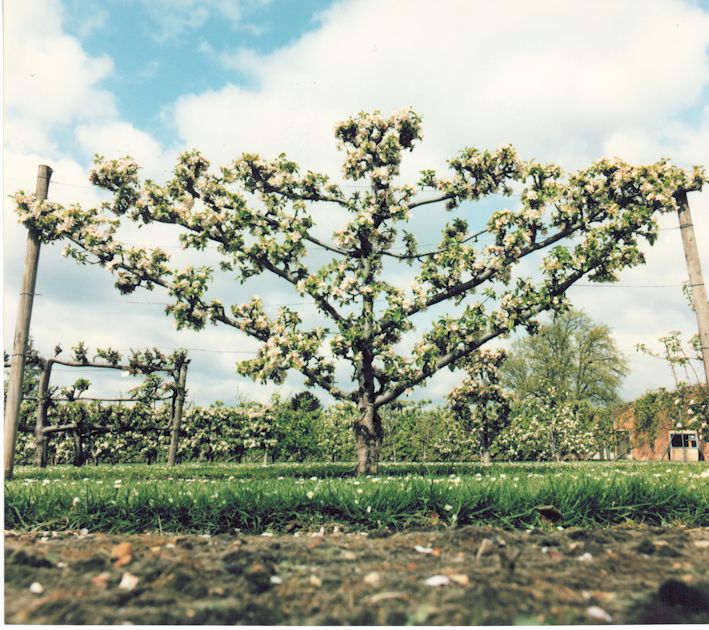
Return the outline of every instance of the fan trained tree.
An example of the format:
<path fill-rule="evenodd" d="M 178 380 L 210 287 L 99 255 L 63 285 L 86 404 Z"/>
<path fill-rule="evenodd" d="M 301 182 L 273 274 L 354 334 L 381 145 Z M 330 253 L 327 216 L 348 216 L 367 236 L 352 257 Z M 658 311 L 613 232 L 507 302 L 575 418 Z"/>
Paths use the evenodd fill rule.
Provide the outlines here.
<path fill-rule="evenodd" d="M 351 193 L 321 173 L 305 172 L 282 154 L 272 161 L 248 153 L 215 171 L 201 154 L 193 150 L 180 156 L 172 179 L 163 185 L 139 179 L 139 166 L 130 158 L 97 161 L 89 179 L 96 185 L 113 192 L 113 201 L 92 209 L 36 201 L 32 194 L 15 194 L 20 220 L 43 241 L 70 240 L 65 253 L 82 263 L 95 262 L 114 272 L 121 293 L 160 286 L 175 300 L 167 309 L 180 327 L 200 329 L 211 321 L 241 330 L 264 343 L 256 358 L 238 364 L 239 372 L 260 380 L 281 382 L 291 368 L 338 400 L 355 402 L 360 414 L 355 425 L 359 474 L 377 472 L 383 432 L 379 409 L 444 368 L 454 369 L 483 346 L 520 325 L 534 329 L 538 313 L 565 307 L 564 291 L 586 274 L 594 281 L 612 280 L 620 269 L 643 262 L 639 239 L 656 240 L 655 214 L 677 210 L 676 193 L 700 189 L 707 178 L 699 167 L 688 173 L 663 161 L 647 166 L 633 166 L 607 158 L 567 177 L 557 165 L 521 160 L 510 145 L 491 152 L 468 147 L 448 162 L 450 171 L 444 178 L 427 169 L 414 185 L 398 183 L 402 157 L 421 137 L 421 118 L 409 108 L 385 117 L 378 112 L 362 113 L 337 124 L 335 134 L 344 153 L 343 178 L 361 184 Z M 233 272 L 239 281 L 268 272 L 280 278 L 302 296 L 309 296 L 328 323 L 322 326 L 308 325 L 297 311 L 283 306 L 275 317 L 268 316 L 259 297 L 231 307 L 207 295 L 214 271 L 207 267 L 172 268 L 165 250 L 126 246 L 116 238 L 122 217 L 141 223 L 168 223 L 184 228 L 179 240 L 185 248 L 203 249 L 209 241 L 217 244 L 223 270 Z M 456 215 L 445 223 L 437 249 L 420 252 L 415 236 L 403 229 L 416 210 L 437 203 L 449 211 L 492 194 L 509 195 L 520 192 L 518 208 L 499 210 L 490 216 L 486 227 L 495 242 L 477 247 L 468 219 Z M 330 240 L 315 236 L 312 207 L 321 204 L 325 213 L 339 206 L 348 218 Z M 433 319 L 412 349 L 402 347 L 402 337 L 414 328 L 414 317 L 444 302 L 448 312 Z M 385 259 L 415 266 L 413 283 L 403 288 L 384 279 Z M 512 276 L 516 263 L 540 250 L 547 250 L 537 280 Z M 336 383 L 335 368 L 338 361 L 351 364 L 353 387 Z M 309 251 L 316 246 L 332 255 L 329 263 L 311 269 Z"/>

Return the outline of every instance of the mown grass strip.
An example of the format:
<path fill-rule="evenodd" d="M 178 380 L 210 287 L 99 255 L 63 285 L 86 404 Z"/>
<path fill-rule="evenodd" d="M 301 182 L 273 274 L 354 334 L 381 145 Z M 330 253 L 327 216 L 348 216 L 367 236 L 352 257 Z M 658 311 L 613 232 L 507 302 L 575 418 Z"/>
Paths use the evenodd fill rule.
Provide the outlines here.
<path fill-rule="evenodd" d="M 304 463 L 248 464 L 187 462 L 171 468 L 164 464 L 124 464 L 75 467 L 70 465 L 55 466 L 44 469 L 28 466 L 18 466 L 15 471 L 15 480 L 20 481 L 28 479 L 97 480 L 102 479 L 112 481 L 117 478 L 127 481 L 147 479 L 154 480 L 174 480 L 194 478 L 207 479 L 247 478 L 252 479 L 276 479 L 281 476 L 294 479 L 325 478 L 343 478 L 351 476 L 355 466 L 354 462 L 334 463 Z M 666 464 L 627 462 L 573 462 L 553 463 L 545 462 L 480 464 L 476 462 L 456 462 L 452 463 L 382 463 L 379 477 L 403 477 L 420 476 L 433 478 L 458 475 L 471 476 L 479 475 L 485 477 L 504 475 L 508 476 L 566 474 L 575 471 L 593 470 L 599 474 L 621 470 L 628 474 L 646 474 L 650 471 L 661 474 L 670 467 Z M 677 464 L 674 469 L 707 470 L 705 465 Z"/>
<path fill-rule="evenodd" d="M 421 466 L 413 466 L 407 475 L 399 474 L 406 466 L 385 467 L 380 477 L 364 479 L 338 478 L 339 466 L 278 466 L 271 469 L 260 466 L 186 465 L 177 477 L 174 469 L 143 466 L 98 467 L 79 471 L 68 467 L 45 471 L 27 470 L 5 486 L 5 526 L 14 529 L 82 529 L 127 533 L 149 531 L 214 533 L 279 531 L 296 527 L 310 529 L 333 523 L 355 530 L 381 529 L 400 530 L 411 526 L 489 524 L 509 528 L 533 527 L 542 524 L 536 506 L 553 504 L 563 515 L 557 526 L 606 526 L 630 521 L 655 525 L 674 524 L 709 526 L 709 479 L 703 476 L 706 467 L 698 466 L 576 464 L 572 465 L 507 465 L 458 467 L 458 471 L 444 476 L 421 472 Z M 435 469 L 451 470 L 448 464 Z"/>

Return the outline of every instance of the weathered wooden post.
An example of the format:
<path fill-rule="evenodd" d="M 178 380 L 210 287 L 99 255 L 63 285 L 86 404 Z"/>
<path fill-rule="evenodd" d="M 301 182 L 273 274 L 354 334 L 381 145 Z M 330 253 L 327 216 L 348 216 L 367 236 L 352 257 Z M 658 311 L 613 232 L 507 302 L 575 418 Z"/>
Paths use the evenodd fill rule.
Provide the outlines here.
<path fill-rule="evenodd" d="M 31 317 L 41 243 L 37 234 L 29 229 L 24 267 L 13 346 L 5 412 L 4 476 L 5 480 L 11 479 L 13 474 L 18 425 L 22 398 L 22 390 Z M 36 186 L 36 203 L 40 203 L 46 199 L 52 170 L 49 166 L 39 165 Z"/>
<path fill-rule="evenodd" d="M 692 301 L 696 315 L 700 339 L 703 362 L 707 387 L 709 387 L 709 304 L 703 278 L 698 250 L 686 191 L 680 191 L 676 196 L 679 205 L 678 215 L 692 296 Z"/>
<path fill-rule="evenodd" d="M 180 365 L 177 383 L 177 387 L 171 429 L 171 437 L 168 455 L 168 466 L 176 466 L 176 457 L 179 439 L 179 436 L 186 394 L 186 387 L 187 367 L 190 360 L 184 359 Z"/>
<path fill-rule="evenodd" d="M 36 419 L 35 432 L 35 458 L 34 462 L 36 466 L 43 468 L 47 466 L 47 459 L 49 435 L 44 432 L 47 425 L 47 415 L 49 404 L 49 386 L 54 359 L 42 360 L 42 372 L 39 379 L 37 397 Z"/>

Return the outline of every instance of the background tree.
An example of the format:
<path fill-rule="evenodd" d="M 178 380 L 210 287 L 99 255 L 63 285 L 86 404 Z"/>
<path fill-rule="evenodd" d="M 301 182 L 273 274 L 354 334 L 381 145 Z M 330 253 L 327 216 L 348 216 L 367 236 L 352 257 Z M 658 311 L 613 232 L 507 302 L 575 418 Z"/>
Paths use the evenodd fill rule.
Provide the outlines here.
<path fill-rule="evenodd" d="M 337 461 L 351 461 L 355 453 L 355 447 L 353 429 L 354 424 L 359 416 L 355 403 L 345 401 L 330 405 L 321 415 L 318 422 L 317 439 L 320 452 L 325 459 L 333 463 Z"/>
<path fill-rule="evenodd" d="M 541 396 L 553 389 L 553 396 L 557 402 L 567 402 L 571 404 L 588 404 L 591 408 L 607 409 L 620 402 L 619 389 L 628 370 L 626 359 L 619 350 L 608 327 L 597 323 L 580 310 L 570 310 L 562 313 L 556 313 L 549 324 L 541 325 L 536 333 L 514 341 L 508 358 L 501 367 L 502 382 L 515 398 L 522 399 L 528 396 Z"/>
<path fill-rule="evenodd" d="M 67 238 L 66 254 L 83 263 L 97 263 L 114 272 L 121 293 L 160 286 L 175 300 L 167 309 L 181 327 L 200 329 L 210 322 L 238 328 L 264 343 L 256 358 L 239 363 L 239 372 L 260 380 L 282 382 L 290 368 L 302 372 L 308 386 L 317 385 L 338 400 L 356 403 L 359 415 L 355 423 L 359 474 L 377 472 L 383 434 L 380 409 L 444 368 L 452 369 L 487 343 L 521 325 L 534 330 L 538 313 L 563 307 L 565 291 L 584 275 L 595 281 L 613 280 L 620 269 L 643 262 L 640 238 L 653 243 L 657 235 L 656 213 L 678 210 L 675 193 L 702 188 L 706 176 L 698 167 L 690 174 L 663 161 L 649 166 L 633 166 L 607 158 L 567 177 L 557 165 L 520 160 L 510 145 L 491 152 L 467 148 L 449 162 L 448 178 L 427 169 L 414 185 L 398 183 L 402 157 L 421 137 L 421 118 L 408 108 L 387 118 L 378 113 L 360 113 L 337 124 L 335 134 L 344 153 L 343 176 L 360 185 L 347 193 L 325 175 L 311 172 L 301 175 L 297 165 L 282 154 L 272 161 L 247 153 L 215 172 L 197 151 L 179 157 L 174 178 L 163 185 L 138 179 L 139 166 L 130 158 L 107 161 L 99 156 L 90 181 L 114 194 L 112 202 L 90 210 L 43 201 L 21 191 L 14 195 L 21 221 L 43 242 Z M 325 324 L 305 325 L 299 312 L 285 306 L 271 318 L 258 297 L 230 307 L 207 295 L 214 271 L 207 267 L 172 268 L 165 250 L 126 246 L 117 237 L 122 216 L 139 223 L 161 223 L 179 226 L 182 245 L 201 251 L 212 240 L 222 257 L 221 269 L 234 273 L 239 282 L 268 271 L 314 301 Z M 438 248 L 420 252 L 415 236 L 403 228 L 417 209 L 437 203 L 456 213 L 443 226 Z M 468 219 L 469 204 L 489 195 L 520 193 L 518 210 L 503 209 L 491 215 L 486 228 L 494 242 L 478 247 Z M 318 204 L 330 215 L 336 207 L 347 219 L 329 241 L 317 236 L 309 207 Z M 445 302 L 447 308 L 421 334 L 412 351 L 400 347 L 404 334 L 414 329 L 414 318 Z M 385 261 L 417 265 L 412 286 L 385 281 Z M 538 280 L 513 275 L 518 261 L 546 249 Z M 336 362 L 350 363 L 353 386 L 335 383 Z M 313 246 L 326 250 L 333 259 L 317 269 L 311 268 Z"/>
<path fill-rule="evenodd" d="M 272 461 L 279 459 L 286 458 L 301 462 L 318 455 L 317 427 L 318 419 L 321 413 L 321 407 L 317 398 L 308 392 L 302 392 L 283 402 L 277 395 L 272 398 L 271 405 L 274 411 L 273 437 L 276 442 L 271 450 Z"/>
<path fill-rule="evenodd" d="M 436 447 L 443 429 L 442 417 L 443 411 L 430 405 L 430 401 L 399 400 L 383 408 L 382 417 L 383 430 L 387 436 L 387 440 L 382 452 L 383 459 L 390 461 L 429 461 L 435 458 L 438 453 Z"/>
<path fill-rule="evenodd" d="M 683 340 L 681 331 L 671 331 L 667 335 L 657 338 L 663 349 L 659 352 L 642 343 L 636 344 L 636 349 L 645 354 L 665 361 L 672 371 L 673 379 L 677 388 L 687 384 L 702 383 L 702 377 L 695 368 L 694 363 L 701 365 L 702 361 L 701 346 L 701 340 L 698 334 L 693 335 L 688 343 Z"/>
<path fill-rule="evenodd" d="M 469 434 L 474 439 L 483 463 L 490 463 L 490 449 L 494 440 L 508 423 L 510 410 L 508 398 L 500 384 L 500 368 L 507 356 L 506 352 L 498 349 L 477 352 L 467 359 L 464 366 L 467 375 L 461 385 L 452 389 L 448 396 L 448 406 L 465 433 Z"/>
<path fill-rule="evenodd" d="M 296 410 L 314 413 L 322 410 L 322 406 L 318 398 L 309 391 L 303 391 L 291 397 L 289 402 L 291 409 Z"/>
<path fill-rule="evenodd" d="M 492 448 L 493 455 L 497 458 L 515 461 L 558 461 L 569 459 L 587 458 L 599 450 L 598 440 L 585 405 L 572 403 L 556 396 L 554 388 L 540 393 L 528 395 L 513 403 L 511 423 L 496 438 Z"/>

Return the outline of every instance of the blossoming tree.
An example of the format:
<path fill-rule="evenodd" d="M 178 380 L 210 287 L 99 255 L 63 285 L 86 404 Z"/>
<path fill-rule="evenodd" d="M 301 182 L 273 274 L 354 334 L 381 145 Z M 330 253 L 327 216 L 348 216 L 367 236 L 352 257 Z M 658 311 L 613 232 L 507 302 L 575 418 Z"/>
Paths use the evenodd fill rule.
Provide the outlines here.
<path fill-rule="evenodd" d="M 620 269 L 643 262 L 639 239 L 654 241 L 657 233 L 655 214 L 675 210 L 677 191 L 700 189 L 706 179 L 700 168 L 688 173 L 664 161 L 640 167 L 605 159 L 567 177 L 557 165 L 521 160 L 510 145 L 491 152 L 468 148 L 449 161 L 450 172 L 444 177 L 428 169 L 414 185 L 399 183 L 402 155 L 421 139 L 421 118 L 408 108 L 386 117 L 377 112 L 360 114 L 336 124 L 336 136 L 344 153 L 343 178 L 361 185 L 351 193 L 325 175 L 309 171 L 304 174 L 283 154 L 272 160 L 248 153 L 215 171 L 200 153 L 191 151 L 180 156 L 172 179 L 163 185 L 149 180 L 140 182 L 138 165 L 131 159 L 106 160 L 98 157 L 90 181 L 113 193 L 113 201 L 92 209 L 38 201 L 24 192 L 15 194 L 20 220 L 43 241 L 69 240 L 65 253 L 82 263 L 95 262 L 112 271 L 122 294 L 140 287 L 165 289 L 175 302 L 167 307 L 179 326 L 200 329 L 211 321 L 240 330 L 263 342 L 257 357 L 239 363 L 239 372 L 257 379 L 281 382 L 290 368 L 302 372 L 308 384 L 321 387 L 337 400 L 356 402 L 360 414 L 355 426 L 359 473 L 377 472 L 382 436 L 379 409 L 445 368 L 453 369 L 486 344 L 522 325 L 532 329 L 539 312 L 564 308 L 564 292 L 584 275 L 596 281 L 612 280 Z M 314 302 L 327 324 L 310 327 L 296 310 L 283 306 L 275 317 L 268 316 L 259 297 L 229 307 L 207 295 L 214 271 L 207 267 L 172 268 L 166 251 L 123 245 L 116 236 L 122 218 L 142 223 L 165 223 L 181 227 L 180 241 L 185 248 L 203 249 L 211 240 L 222 256 L 221 267 L 241 280 L 269 272 Z M 482 247 L 475 244 L 469 220 L 460 215 L 470 203 L 492 194 L 509 195 L 520 192 L 519 208 L 496 211 L 486 225 L 495 242 Z M 414 235 L 403 228 L 414 212 L 433 203 L 458 212 L 444 223 L 438 248 L 422 252 Z M 315 234 L 313 206 L 330 213 L 336 205 L 348 218 L 329 240 Z M 412 351 L 401 342 L 414 327 L 414 318 L 444 302 L 451 308 L 424 328 Z M 384 261 L 415 265 L 413 285 L 402 287 L 384 279 Z M 545 249 L 539 280 L 512 276 L 516 263 Z M 353 386 L 344 386 L 334 377 L 337 361 L 351 365 Z M 309 252 L 317 246 L 332 255 L 329 263 L 313 269 Z"/>
<path fill-rule="evenodd" d="M 500 384 L 500 366 L 507 357 L 507 353 L 499 348 L 494 350 L 479 350 L 462 360 L 462 367 L 467 374 L 461 384 L 450 391 L 447 398 L 448 405 L 454 417 L 476 441 L 483 463 L 490 463 L 490 449 L 494 440 L 508 423 L 510 407 L 508 398 Z"/>

